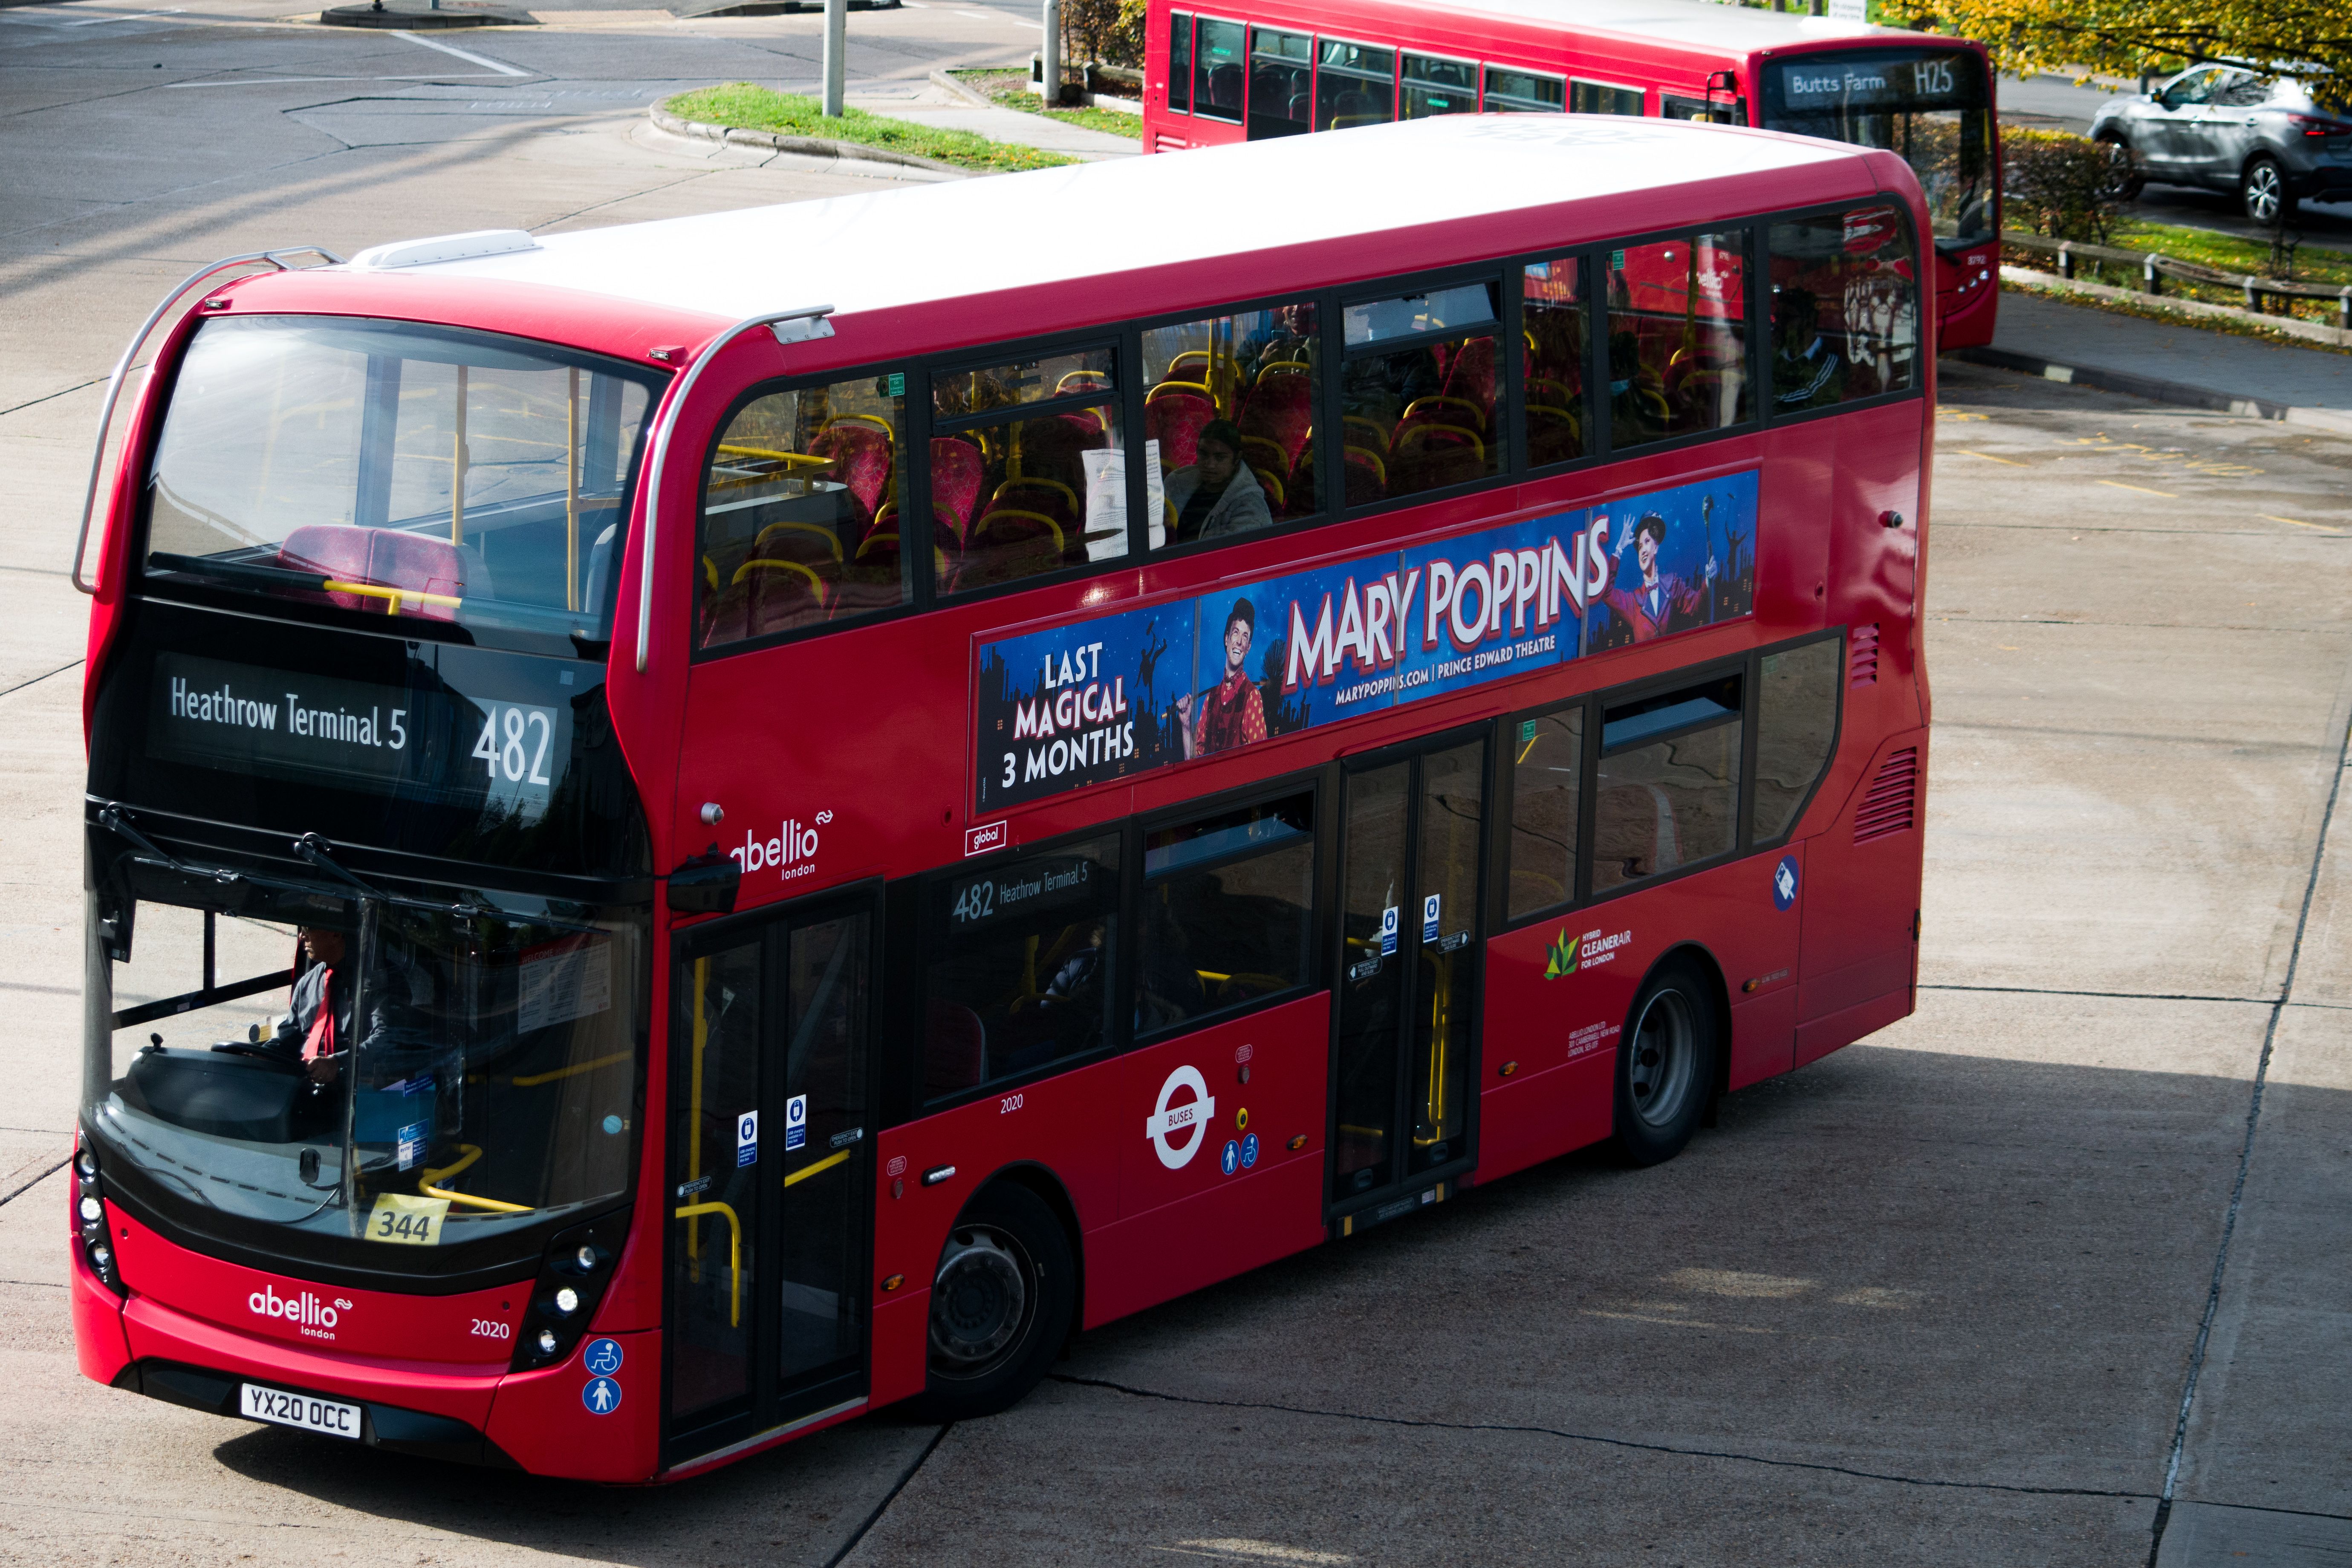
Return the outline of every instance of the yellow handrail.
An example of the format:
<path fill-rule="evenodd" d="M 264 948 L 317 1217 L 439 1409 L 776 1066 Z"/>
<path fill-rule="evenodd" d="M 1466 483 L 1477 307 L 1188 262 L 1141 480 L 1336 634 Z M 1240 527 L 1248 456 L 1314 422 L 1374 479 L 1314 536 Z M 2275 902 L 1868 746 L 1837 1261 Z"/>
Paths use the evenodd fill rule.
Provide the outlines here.
<path fill-rule="evenodd" d="M 580 1075 L 605 1067 L 632 1060 L 634 1053 L 625 1051 L 609 1055 L 583 1063 L 538 1074 L 516 1076 L 509 1080 L 513 1087 L 534 1087 L 548 1082 Z"/>
<path fill-rule="evenodd" d="M 437 1184 L 478 1161 L 483 1152 L 475 1145 L 458 1144 L 462 1156 L 452 1165 L 438 1169 L 426 1168 L 419 1173 L 419 1192 L 426 1196 L 498 1213 L 525 1214 L 534 1212 L 533 1207 L 449 1191 Z"/>
<path fill-rule="evenodd" d="M 852 1151 L 844 1149 L 800 1170 L 787 1174 L 784 1178 L 782 1184 L 786 1188 L 845 1161 L 850 1157 Z"/>
<path fill-rule="evenodd" d="M 681 1206 L 675 1212 L 674 1218 L 686 1219 L 706 1214 L 718 1214 L 725 1218 L 730 1228 L 730 1326 L 740 1326 L 740 1247 L 741 1237 L 740 1222 L 732 1208 L 724 1203 L 706 1202 Z"/>
<path fill-rule="evenodd" d="M 419 605 L 430 604 L 457 607 L 464 603 L 461 597 L 368 584 L 351 583 L 329 578 L 323 585 L 329 591 L 387 599 L 387 615 L 398 615 L 404 599 L 416 602 Z"/>

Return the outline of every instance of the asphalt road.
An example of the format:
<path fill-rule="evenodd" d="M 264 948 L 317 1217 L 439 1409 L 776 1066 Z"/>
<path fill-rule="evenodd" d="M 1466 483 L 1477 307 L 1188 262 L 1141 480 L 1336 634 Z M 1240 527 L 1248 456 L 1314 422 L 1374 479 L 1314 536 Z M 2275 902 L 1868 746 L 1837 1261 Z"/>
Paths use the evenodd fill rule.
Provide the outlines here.
<path fill-rule="evenodd" d="M 1640 1174 L 1573 1157 L 1094 1333 L 1020 1409 L 945 1431 L 881 1415 L 675 1489 L 618 1492 L 445 1468 L 198 1415 L 80 1382 L 64 1314 L 63 1156 L 77 1081 L 80 601 L 64 580 L 100 376 L 160 290 L 214 256 L 298 241 L 337 247 L 481 226 L 570 227 L 877 186 L 835 166 L 701 155 L 644 131 L 647 96 L 713 79 L 814 81 L 814 17 L 692 22 L 613 11 L 457 40 L 497 69 L 396 38 L 273 24 L 260 5 L 199 1 L 163 17 L 128 4 L 0 10 L 0 593 L 1 802 L 0 1313 L 0 1561 L 35 1563 L 1121 1563 L 1188 1559 L 1267 1563 L 2139 1564 L 2164 1514 L 2161 1568 L 2339 1562 L 2352 1546 L 2352 1331 L 2339 1284 L 2352 1193 L 2352 914 L 2335 813 L 2352 710 L 2352 442 L 1947 365 L 1927 589 L 1937 710 L 1920 1015 L 1800 1073 L 1736 1096 L 1683 1159 Z M 852 14 L 857 89 L 905 92 L 937 65 L 1017 58 L 1030 39 L 993 7 Z"/>

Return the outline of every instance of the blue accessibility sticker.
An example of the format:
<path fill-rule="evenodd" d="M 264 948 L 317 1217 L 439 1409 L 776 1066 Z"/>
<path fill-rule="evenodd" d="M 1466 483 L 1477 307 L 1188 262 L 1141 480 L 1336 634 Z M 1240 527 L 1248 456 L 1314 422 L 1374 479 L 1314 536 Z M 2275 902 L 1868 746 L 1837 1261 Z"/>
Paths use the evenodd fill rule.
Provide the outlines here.
<path fill-rule="evenodd" d="M 1259 1139 L 1255 1133 L 1249 1133 L 1242 1142 L 1240 1163 L 1244 1169 L 1254 1167 L 1259 1153 Z"/>
<path fill-rule="evenodd" d="M 591 1379 L 583 1387 L 582 1396 L 583 1405 L 592 1415 L 607 1415 L 619 1407 L 623 1398 L 623 1388 L 613 1377 L 598 1376 Z"/>
<path fill-rule="evenodd" d="M 1787 855 L 1780 859 L 1772 874 L 1772 898 L 1777 910 L 1785 910 L 1790 908 L 1796 900 L 1799 883 L 1799 865 L 1795 855 Z"/>
<path fill-rule="evenodd" d="M 1223 1173 L 1229 1175 L 1234 1173 L 1241 1163 L 1241 1150 L 1239 1142 L 1229 1140 L 1223 1146 L 1221 1155 L 1221 1167 Z"/>
<path fill-rule="evenodd" d="M 583 1363 L 586 1371 L 596 1377 L 610 1377 L 621 1369 L 625 1357 L 624 1350 L 614 1339 L 600 1338 L 590 1342 L 583 1352 Z"/>

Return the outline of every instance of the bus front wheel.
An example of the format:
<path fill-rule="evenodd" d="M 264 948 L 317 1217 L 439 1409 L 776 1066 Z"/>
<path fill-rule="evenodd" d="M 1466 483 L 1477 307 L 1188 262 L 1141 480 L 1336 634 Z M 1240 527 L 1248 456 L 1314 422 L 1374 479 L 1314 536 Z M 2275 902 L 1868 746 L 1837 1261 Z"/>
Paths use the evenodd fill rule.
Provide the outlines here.
<path fill-rule="evenodd" d="M 1676 962 L 1651 976 L 1635 1001 L 1618 1052 L 1613 1141 L 1625 1163 L 1638 1167 L 1657 1164 L 1679 1153 L 1696 1131 L 1714 1088 L 1718 1043 L 1717 1018 L 1708 986 L 1692 965 Z"/>
<path fill-rule="evenodd" d="M 933 1283 L 929 1323 L 929 1363 L 923 1411 L 932 1420 L 955 1421 L 993 1415 L 1013 1405 L 1042 1380 L 1069 1332 L 1076 1311 L 1076 1266 L 1066 1230 L 1048 1205 L 1026 1186 L 1000 1181 L 975 1196 L 949 1235 Z"/>

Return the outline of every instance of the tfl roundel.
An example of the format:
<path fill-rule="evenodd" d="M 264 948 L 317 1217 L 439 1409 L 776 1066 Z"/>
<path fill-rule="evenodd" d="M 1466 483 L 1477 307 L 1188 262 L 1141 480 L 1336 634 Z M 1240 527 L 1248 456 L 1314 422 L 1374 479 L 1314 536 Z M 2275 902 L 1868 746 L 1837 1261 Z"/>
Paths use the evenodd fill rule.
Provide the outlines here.
<path fill-rule="evenodd" d="M 1177 1067 L 1161 1085 L 1153 1111 L 1147 1121 L 1146 1132 L 1163 1165 L 1171 1170 L 1185 1167 L 1206 1142 L 1208 1124 L 1216 1109 L 1201 1071 L 1188 1064 Z"/>

